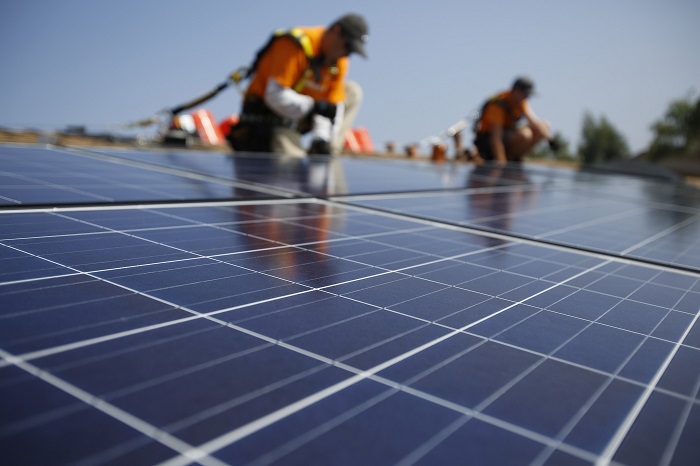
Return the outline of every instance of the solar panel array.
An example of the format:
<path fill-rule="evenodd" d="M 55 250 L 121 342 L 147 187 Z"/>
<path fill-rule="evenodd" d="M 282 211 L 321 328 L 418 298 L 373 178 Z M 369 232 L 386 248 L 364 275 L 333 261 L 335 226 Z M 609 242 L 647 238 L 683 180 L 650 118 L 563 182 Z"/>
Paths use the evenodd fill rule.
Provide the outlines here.
<path fill-rule="evenodd" d="M 700 191 L 684 185 L 530 165 L 502 168 L 365 158 L 304 159 L 159 150 L 85 149 L 0 145 L 0 420 L 0 460 L 9 465 L 370 464 L 696 465 L 700 457 Z"/>

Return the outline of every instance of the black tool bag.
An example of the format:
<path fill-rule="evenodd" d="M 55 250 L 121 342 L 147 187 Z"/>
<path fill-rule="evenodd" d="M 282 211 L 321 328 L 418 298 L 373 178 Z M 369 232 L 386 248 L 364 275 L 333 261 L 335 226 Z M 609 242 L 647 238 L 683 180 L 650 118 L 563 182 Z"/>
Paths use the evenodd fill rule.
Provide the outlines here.
<path fill-rule="evenodd" d="M 236 125 L 232 127 L 226 138 L 235 151 L 244 152 L 270 152 L 271 148 L 271 141 L 274 124 L 273 113 L 264 103 L 261 99 L 253 96 L 246 96 L 239 121 Z"/>
<path fill-rule="evenodd" d="M 271 152 L 271 144 L 273 125 L 266 123 L 240 122 L 232 127 L 227 137 L 229 143 L 234 150 L 238 152 Z"/>

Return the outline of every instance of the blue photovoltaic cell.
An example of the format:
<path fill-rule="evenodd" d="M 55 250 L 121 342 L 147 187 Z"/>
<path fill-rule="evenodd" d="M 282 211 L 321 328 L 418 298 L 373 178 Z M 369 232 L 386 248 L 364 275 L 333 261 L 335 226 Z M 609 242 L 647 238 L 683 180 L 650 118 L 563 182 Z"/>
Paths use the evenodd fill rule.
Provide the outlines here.
<path fill-rule="evenodd" d="M 108 159 L 91 157 L 86 151 L 46 148 L 42 147 L 0 146 L 1 180 L 0 204 L 5 206 L 26 204 L 34 205 L 86 204 L 120 202 L 218 200 L 236 198 L 263 198 L 278 197 L 268 191 L 262 192 L 253 188 L 190 175 L 183 172 L 173 173 L 146 167 L 120 164 Z"/>
<path fill-rule="evenodd" d="M 700 197 L 696 194 L 687 196 L 687 206 L 673 206 L 673 192 L 666 190 L 654 191 L 655 195 L 642 198 L 614 197 L 600 191 L 603 187 L 591 182 L 589 192 L 530 187 L 525 187 L 498 194 L 473 192 L 405 195 L 393 197 L 389 195 L 353 200 L 353 204 L 379 209 L 390 212 L 517 236 L 540 241 L 685 267 L 700 271 Z M 506 198 L 507 202 L 499 201 L 499 197 Z"/>
<path fill-rule="evenodd" d="M 236 464 L 606 464 L 697 464 L 700 414 L 700 288 L 697 190 L 638 179 L 526 166 L 498 172 L 470 167 L 369 159 L 277 159 L 202 153 L 108 150 L 75 152 L 48 148 L 2 146 L 0 156 L 12 162 L 4 176 L 33 185 L 3 184 L 0 194 L 8 206 L 16 193 L 34 191 L 38 205 L 0 210 L 0 457 L 6 464 Z M 126 179 L 145 175 L 186 178 L 188 173 L 229 190 L 218 203 L 163 202 L 162 195 L 140 205 L 113 205 L 134 198 Z M 99 200 L 82 180 L 104 173 L 107 169 L 119 183 L 115 196 Z M 36 174 L 55 163 L 54 180 Z M 232 189 L 250 186 L 254 195 L 239 197 Z M 53 189 L 72 195 L 52 198 Z"/>

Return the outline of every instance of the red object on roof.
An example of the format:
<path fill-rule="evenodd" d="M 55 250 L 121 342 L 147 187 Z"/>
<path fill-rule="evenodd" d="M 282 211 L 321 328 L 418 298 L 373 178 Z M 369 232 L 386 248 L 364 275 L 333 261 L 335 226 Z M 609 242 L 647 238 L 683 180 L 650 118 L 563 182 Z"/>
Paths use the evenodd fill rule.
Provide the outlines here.
<path fill-rule="evenodd" d="M 219 129 L 223 136 L 226 137 L 230 132 L 232 127 L 236 125 L 239 121 L 239 116 L 235 114 L 232 114 L 220 122 Z"/>
<path fill-rule="evenodd" d="M 367 129 L 363 127 L 358 127 L 350 130 L 346 136 L 345 145 L 345 149 L 352 153 L 363 153 L 370 154 L 375 152 L 375 148 L 371 138 Z"/>
<path fill-rule="evenodd" d="M 197 133 L 202 141 L 207 144 L 216 145 L 225 144 L 225 139 L 219 127 L 216 123 L 211 112 L 205 109 L 201 109 L 192 113 L 192 117 L 194 121 Z"/>

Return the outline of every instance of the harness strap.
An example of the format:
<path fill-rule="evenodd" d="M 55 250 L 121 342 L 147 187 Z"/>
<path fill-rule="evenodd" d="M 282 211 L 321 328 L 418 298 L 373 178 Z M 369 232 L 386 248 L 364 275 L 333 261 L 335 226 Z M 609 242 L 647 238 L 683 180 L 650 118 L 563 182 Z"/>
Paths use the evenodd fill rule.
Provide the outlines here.
<path fill-rule="evenodd" d="M 478 133 L 481 126 L 481 121 L 487 106 L 491 104 L 495 104 L 499 106 L 504 109 L 514 124 L 519 120 L 522 116 L 515 118 L 512 107 L 509 102 L 501 98 L 497 95 L 490 98 L 483 104 L 479 113 L 479 117 L 474 121 L 473 132 Z"/>

